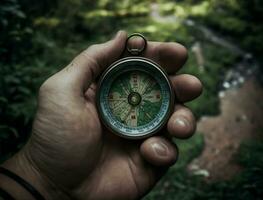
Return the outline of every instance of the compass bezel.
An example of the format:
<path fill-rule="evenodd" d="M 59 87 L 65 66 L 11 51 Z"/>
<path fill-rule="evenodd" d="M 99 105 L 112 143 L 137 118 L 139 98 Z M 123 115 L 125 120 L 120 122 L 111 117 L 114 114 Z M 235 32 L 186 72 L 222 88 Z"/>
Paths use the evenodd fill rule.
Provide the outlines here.
<path fill-rule="evenodd" d="M 175 97 L 168 75 L 158 64 L 149 59 L 141 57 L 128 57 L 119 60 L 110 65 L 104 72 L 101 76 L 98 82 L 97 92 L 96 97 L 96 103 L 100 118 L 102 122 L 110 131 L 119 136 L 124 138 L 131 139 L 140 139 L 148 137 L 156 133 L 162 129 L 167 122 L 170 116 L 174 109 Z M 134 71 L 134 69 L 130 69 L 126 66 L 136 66 L 138 69 L 138 65 L 143 67 L 138 70 L 152 75 L 152 72 L 157 73 L 163 80 L 163 84 L 166 84 L 168 91 L 169 99 L 167 111 L 157 124 L 153 128 L 148 131 L 137 133 L 136 135 L 132 135 L 126 132 L 117 129 L 112 123 L 117 123 L 113 121 L 109 121 L 112 119 L 107 118 L 101 102 L 103 85 L 106 80 L 110 78 L 114 80 L 119 75 L 126 72 L 130 71 Z M 146 68 L 151 68 L 152 71 L 144 69 Z M 112 78 L 112 74 L 116 74 Z M 107 87 L 110 88 L 110 86 Z"/>

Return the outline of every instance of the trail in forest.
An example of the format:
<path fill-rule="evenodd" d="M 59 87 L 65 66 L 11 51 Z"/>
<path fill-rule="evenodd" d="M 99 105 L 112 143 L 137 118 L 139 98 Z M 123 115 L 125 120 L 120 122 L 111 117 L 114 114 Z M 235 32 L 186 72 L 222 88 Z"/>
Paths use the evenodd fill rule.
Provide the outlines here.
<path fill-rule="evenodd" d="M 220 106 L 221 114 L 213 117 L 204 117 L 198 122 L 197 131 L 204 135 L 205 144 L 204 149 L 201 155 L 192 161 L 193 162 L 189 165 L 189 169 L 192 173 L 205 176 L 208 180 L 222 180 L 229 179 L 239 172 L 242 169 L 235 163 L 234 158 L 236 152 L 237 152 L 241 142 L 253 138 L 257 138 L 263 129 L 263 89 L 254 79 L 250 79 L 245 82 L 241 88 L 237 89 L 230 89 L 226 91 L 224 97 L 220 97 Z"/>
<path fill-rule="evenodd" d="M 161 23 L 173 23 L 180 22 L 182 26 L 186 26 L 198 29 L 208 41 L 220 46 L 232 52 L 241 57 L 240 61 L 234 64 L 232 68 L 228 71 L 223 79 L 218 95 L 220 99 L 220 115 L 214 116 L 202 117 L 199 121 L 197 127 L 197 131 L 203 134 L 205 143 L 204 149 L 200 156 L 194 159 L 188 167 L 190 173 L 203 176 L 210 180 L 222 180 L 229 179 L 242 170 L 240 166 L 235 163 L 234 158 L 242 141 L 252 138 L 258 137 L 259 130 L 263 130 L 263 89 L 255 79 L 259 67 L 252 55 L 244 51 L 236 45 L 230 42 L 224 38 L 219 36 L 213 31 L 206 27 L 188 19 L 178 19 L 175 15 L 165 16 L 159 15 L 159 5 L 155 3 L 151 7 L 151 17 L 155 20 Z M 201 63 L 204 62 L 201 53 L 201 47 L 198 45 L 194 47 L 197 58 Z"/>

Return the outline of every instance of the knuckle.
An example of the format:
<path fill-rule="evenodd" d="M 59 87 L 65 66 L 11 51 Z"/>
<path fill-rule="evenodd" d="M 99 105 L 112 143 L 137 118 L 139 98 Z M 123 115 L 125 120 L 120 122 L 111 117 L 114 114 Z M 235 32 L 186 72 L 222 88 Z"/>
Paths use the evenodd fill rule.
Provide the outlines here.
<path fill-rule="evenodd" d="M 88 54 L 86 55 L 88 55 L 92 52 L 96 52 L 99 48 L 99 44 L 94 44 L 90 46 L 89 47 L 81 53 L 85 54 L 84 55 Z"/>
<path fill-rule="evenodd" d="M 48 79 L 44 81 L 44 84 L 43 82 L 39 89 L 39 93 L 43 93 L 49 89 L 50 88 L 50 84 L 49 81 L 50 83 L 49 79 Z"/>
<path fill-rule="evenodd" d="M 43 95 L 47 93 L 49 93 L 55 89 L 55 86 L 53 82 L 52 77 L 49 78 L 43 82 L 39 89 L 39 95 Z"/>
<path fill-rule="evenodd" d="M 81 63 L 85 63 L 90 66 L 96 68 L 100 68 L 100 64 L 98 60 L 95 55 L 96 55 L 95 49 L 94 51 L 93 48 L 96 49 L 98 48 L 94 47 L 95 46 L 97 45 L 92 45 L 92 46 L 88 48 L 88 49 L 84 51 L 77 57 L 76 62 L 79 61 Z"/>

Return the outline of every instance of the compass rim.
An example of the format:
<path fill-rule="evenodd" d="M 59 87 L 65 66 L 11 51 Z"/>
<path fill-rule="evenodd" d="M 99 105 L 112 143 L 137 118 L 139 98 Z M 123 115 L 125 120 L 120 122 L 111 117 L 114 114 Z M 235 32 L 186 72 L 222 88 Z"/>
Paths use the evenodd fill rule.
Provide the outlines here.
<path fill-rule="evenodd" d="M 100 78 L 98 82 L 96 98 L 96 102 L 99 115 L 102 122 L 105 127 L 115 134 L 123 138 L 130 139 L 141 139 L 149 137 L 155 134 L 163 128 L 168 121 L 174 109 L 175 97 L 171 82 L 168 75 L 165 71 L 160 65 L 153 61 L 149 59 L 143 57 L 131 56 L 133 57 L 129 57 L 123 58 L 111 64 L 103 73 Z M 110 72 L 119 66 L 121 68 L 122 64 L 129 62 L 143 62 L 147 64 L 152 66 L 153 68 L 158 70 L 162 75 L 169 89 L 169 102 L 168 109 L 164 116 L 161 120 L 158 125 L 148 131 L 134 135 L 130 135 L 129 133 L 121 131 L 122 130 L 116 130 L 116 127 L 113 126 L 106 117 L 102 110 L 101 104 L 100 101 L 101 94 L 100 90 L 104 81 L 105 80 L 106 80 L 107 75 L 111 75 Z M 123 70 L 119 73 L 124 73 L 130 71 L 134 71 L 134 69 L 121 69 Z M 136 69 L 136 70 L 145 72 L 149 74 L 150 74 L 148 70 L 140 69 L 141 70 Z"/>

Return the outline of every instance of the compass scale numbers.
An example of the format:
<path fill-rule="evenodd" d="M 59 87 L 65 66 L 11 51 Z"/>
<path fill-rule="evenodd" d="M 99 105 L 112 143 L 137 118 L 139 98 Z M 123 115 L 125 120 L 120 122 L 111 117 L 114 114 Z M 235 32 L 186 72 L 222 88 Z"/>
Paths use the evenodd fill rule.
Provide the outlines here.
<path fill-rule="evenodd" d="M 122 137 L 133 139 L 143 138 L 155 133 L 163 127 L 169 118 L 174 102 L 174 95 L 169 80 L 168 75 L 155 63 L 148 59 L 135 57 L 129 57 L 120 60 L 110 66 L 101 77 L 98 86 L 97 104 L 100 116 L 105 126 L 114 133 Z"/>
<path fill-rule="evenodd" d="M 156 80 L 148 74 L 144 72 L 140 71 L 134 71 L 130 72 L 127 72 L 120 75 L 116 79 L 112 84 L 108 98 L 110 109 L 116 119 L 122 123 L 130 127 L 136 127 L 144 125 L 148 123 L 153 120 L 158 113 L 160 109 L 162 102 L 160 87 Z M 129 97 L 130 99 L 131 102 L 129 102 Z"/>

